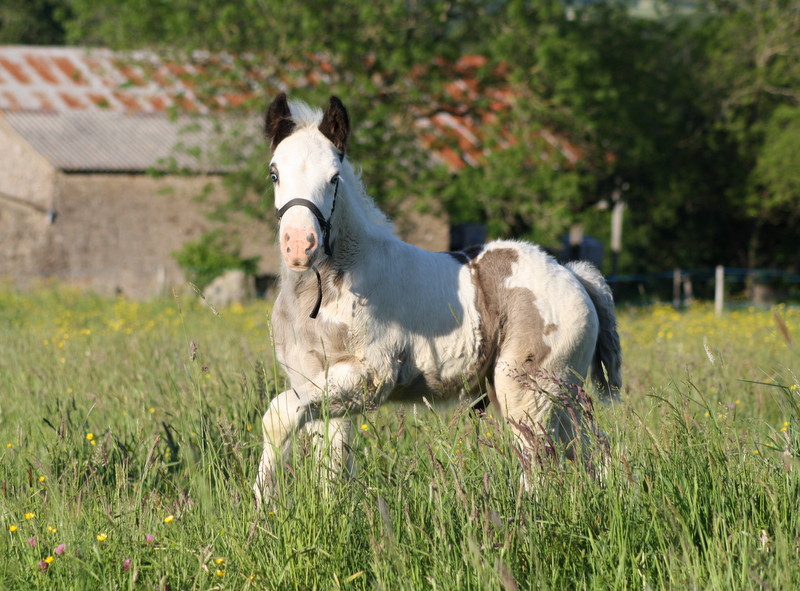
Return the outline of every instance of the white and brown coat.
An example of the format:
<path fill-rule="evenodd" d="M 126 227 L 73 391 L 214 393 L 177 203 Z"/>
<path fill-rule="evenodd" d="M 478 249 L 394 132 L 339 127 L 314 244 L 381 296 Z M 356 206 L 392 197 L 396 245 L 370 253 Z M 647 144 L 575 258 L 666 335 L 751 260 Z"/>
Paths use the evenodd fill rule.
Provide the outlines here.
<path fill-rule="evenodd" d="M 348 464 L 349 416 L 392 400 L 449 399 L 488 393 L 492 403 L 517 431 L 521 447 L 531 445 L 522 431 L 537 432 L 569 449 L 579 438 L 576 410 L 558 403 L 573 394 L 591 369 L 603 397 L 616 397 L 620 387 L 620 351 L 610 291 L 599 272 L 586 263 L 563 267 L 532 243 L 500 240 L 464 253 L 431 253 L 402 242 L 364 190 L 345 154 L 349 130 L 348 116 L 340 101 L 333 96 L 325 114 L 279 96 L 269 107 L 265 128 L 274 153 L 270 167 L 275 190 L 275 208 L 281 210 L 290 200 L 301 200 L 283 211 L 279 232 L 282 263 L 281 290 L 273 311 L 273 330 L 277 359 L 289 377 L 291 388 L 273 399 L 263 419 L 264 449 L 254 490 L 258 501 L 272 489 L 276 462 L 298 429 L 320 432 L 328 446 L 318 454 L 334 472 Z M 325 224 L 330 222 L 330 253 L 325 250 Z"/>

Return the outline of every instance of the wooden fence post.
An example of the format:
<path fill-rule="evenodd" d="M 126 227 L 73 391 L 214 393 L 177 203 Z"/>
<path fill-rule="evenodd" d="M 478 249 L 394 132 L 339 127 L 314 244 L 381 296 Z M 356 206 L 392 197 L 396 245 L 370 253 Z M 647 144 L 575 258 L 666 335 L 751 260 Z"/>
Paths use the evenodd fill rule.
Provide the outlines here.
<path fill-rule="evenodd" d="M 724 280 L 725 270 L 723 266 L 717 265 L 715 272 L 715 315 L 719 317 L 722 315 L 724 308 Z"/>

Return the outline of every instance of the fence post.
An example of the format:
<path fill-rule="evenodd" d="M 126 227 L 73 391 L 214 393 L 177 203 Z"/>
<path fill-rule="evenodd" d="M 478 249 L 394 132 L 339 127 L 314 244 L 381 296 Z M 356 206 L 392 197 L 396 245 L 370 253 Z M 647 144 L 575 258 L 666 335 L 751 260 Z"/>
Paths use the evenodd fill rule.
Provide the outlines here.
<path fill-rule="evenodd" d="M 677 268 L 673 270 L 673 307 L 678 310 L 681 306 L 681 283 L 682 275 L 681 270 Z"/>
<path fill-rule="evenodd" d="M 715 315 L 719 317 L 722 315 L 724 307 L 724 277 L 725 271 L 724 266 L 718 265 L 715 271 Z"/>

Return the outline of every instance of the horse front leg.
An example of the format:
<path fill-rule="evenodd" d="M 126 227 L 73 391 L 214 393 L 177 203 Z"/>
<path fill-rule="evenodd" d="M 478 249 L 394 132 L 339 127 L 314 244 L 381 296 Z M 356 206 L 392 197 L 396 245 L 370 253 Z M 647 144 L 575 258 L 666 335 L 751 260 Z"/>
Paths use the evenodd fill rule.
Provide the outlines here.
<path fill-rule="evenodd" d="M 263 449 L 256 479 L 253 489 L 255 496 L 257 508 L 261 506 L 262 502 L 272 496 L 275 485 L 275 472 L 278 462 L 287 452 L 291 441 L 291 437 L 302 425 L 305 421 L 303 416 L 307 411 L 310 401 L 306 395 L 297 389 L 293 389 L 283 392 L 273 399 L 262 419 Z"/>
<path fill-rule="evenodd" d="M 293 434 L 308 424 L 311 432 L 318 431 L 324 440 L 314 443 L 318 458 L 323 457 L 322 468 L 327 464 L 334 474 L 348 469 L 351 460 L 349 447 L 350 423 L 347 415 L 378 407 L 395 382 L 394 372 L 381 372 L 369 371 L 360 362 L 352 360 L 331 365 L 326 374 L 313 382 L 308 382 L 280 394 L 271 403 L 262 420 L 264 447 L 254 488 L 257 507 L 271 495 L 275 485 L 275 471 L 278 460 L 288 449 Z M 324 406 L 327 424 L 319 420 Z M 383 379 L 375 379 L 375 375 L 385 375 Z"/>
<path fill-rule="evenodd" d="M 352 474 L 353 464 L 353 455 L 350 445 L 352 426 L 351 419 L 347 416 L 338 418 L 332 417 L 311 421 L 306 425 L 305 429 L 311 436 L 311 441 L 316 463 L 316 473 L 321 484 L 328 484 L 335 481 L 341 477 L 348 477 Z"/>

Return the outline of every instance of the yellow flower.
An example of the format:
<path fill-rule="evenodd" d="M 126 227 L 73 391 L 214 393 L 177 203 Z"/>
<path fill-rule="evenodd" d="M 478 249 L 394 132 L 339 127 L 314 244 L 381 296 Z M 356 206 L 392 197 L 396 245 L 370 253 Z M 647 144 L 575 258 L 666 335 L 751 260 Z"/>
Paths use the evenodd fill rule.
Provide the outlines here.
<path fill-rule="evenodd" d="M 152 414 L 156 413 L 155 412 L 155 408 L 152 407 L 148 409 L 148 412 Z"/>
<path fill-rule="evenodd" d="M 27 520 L 31 520 L 31 519 L 35 518 L 35 513 L 31 512 L 28 512 L 24 514 L 24 518 Z"/>
<path fill-rule="evenodd" d="M 369 428 L 368 424 L 362 424 L 360 428 L 362 429 L 360 430 L 367 432 Z"/>
<path fill-rule="evenodd" d="M 105 533 L 100 533 L 96 535 L 96 537 L 97 541 L 102 542 L 106 541 L 108 537 L 109 536 Z"/>
<path fill-rule="evenodd" d="M 219 557 L 214 560 L 214 563 L 219 566 L 223 565 L 225 562 L 225 558 L 221 557 Z"/>
<path fill-rule="evenodd" d="M 13 524 L 9 526 L 8 530 L 12 533 L 16 532 L 18 529 L 19 528 L 15 525 Z"/>
<path fill-rule="evenodd" d="M 9 449 L 13 448 L 13 444 L 12 443 L 8 443 L 6 447 Z"/>
<path fill-rule="evenodd" d="M 57 528 L 53 527 L 48 525 L 47 528 L 50 533 L 53 534 L 57 533 Z"/>
<path fill-rule="evenodd" d="M 753 449 L 753 454 L 756 455 L 760 454 L 759 453 L 759 452 L 756 448 L 754 451 Z"/>
<path fill-rule="evenodd" d="M 94 438 L 94 436 L 92 432 L 87 432 L 85 436 L 85 437 L 88 441 L 92 441 Z"/>
<path fill-rule="evenodd" d="M 786 420 L 783 424 L 783 427 L 789 427 L 790 425 L 791 424 L 787 421 Z"/>
<path fill-rule="evenodd" d="M 166 516 L 163 521 L 167 524 L 172 523 L 174 520 L 174 516 L 170 514 L 171 515 Z"/>
<path fill-rule="evenodd" d="M 46 476 L 42 475 L 40 475 L 38 479 L 39 482 L 42 483 L 46 481 Z"/>
<path fill-rule="evenodd" d="M 50 564 L 54 561 L 54 557 L 51 555 L 49 556 L 47 556 L 44 560 L 45 563 Z"/>
<path fill-rule="evenodd" d="M 223 577 L 225 573 L 225 571 L 221 569 L 217 569 L 214 574 L 218 577 Z"/>

